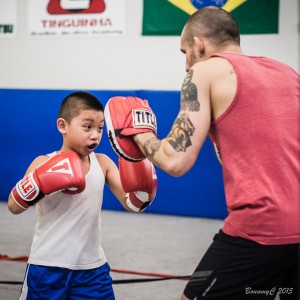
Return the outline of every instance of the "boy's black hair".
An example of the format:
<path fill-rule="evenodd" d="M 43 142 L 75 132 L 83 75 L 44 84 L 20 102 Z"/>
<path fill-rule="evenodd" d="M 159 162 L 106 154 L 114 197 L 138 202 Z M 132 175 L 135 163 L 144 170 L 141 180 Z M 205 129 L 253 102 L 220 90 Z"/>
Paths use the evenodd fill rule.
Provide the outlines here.
<path fill-rule="evenodd" d="M 82 91 L 79 91 L 72 93 L 63 99 L 59 110 L 58 117 L 61 118 L 65 119 L 69 124 L 73 118 L 77 116 L 84 110 L 89 110 L 104 111 L 104 108 L 101 102 L 96 97 L 91 94 L 87 92 Z"/>

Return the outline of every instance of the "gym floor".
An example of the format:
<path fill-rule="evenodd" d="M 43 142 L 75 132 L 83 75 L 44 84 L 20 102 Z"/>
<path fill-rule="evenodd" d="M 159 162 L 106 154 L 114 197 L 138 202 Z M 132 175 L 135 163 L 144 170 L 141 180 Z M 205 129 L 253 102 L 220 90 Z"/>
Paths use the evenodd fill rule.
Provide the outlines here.
<path fill-rule="evenodd" d="M 129 212 L 102 210 L 102 244 L 112 270 L 111 275 L 114 281 L 115 300 L 179 300 L 186 283 L 184 279 L 169 279 L 168 277 L 190 276 L 194 269 L 210 244 L 213 237 L 223 224 L 223 220 L 185 217 L 144 213 L 140 214 L 133 214 Z M 5 254 L 10 258 L 18 258 L 29 255 L 30 247 L 36 219 L 35 209 L 31 208 L 19 215 L 13 215 L 8 211 L 6 202 L 0 202 L 0 300 L 17 300 L 19 296 L 21 285 L 16 283 L 22 282 L 26 266 L 26 262 L 19 260 L 1 260 Z M 10 282 L 8 285 L 3 282 Z"/>

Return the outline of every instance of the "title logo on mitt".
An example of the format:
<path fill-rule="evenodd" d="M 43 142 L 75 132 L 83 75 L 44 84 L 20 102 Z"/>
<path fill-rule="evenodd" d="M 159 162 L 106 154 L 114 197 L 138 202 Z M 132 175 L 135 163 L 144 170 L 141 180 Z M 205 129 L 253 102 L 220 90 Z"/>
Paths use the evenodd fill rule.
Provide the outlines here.
<path fill-rule="evenodd" d="M 152 130 L 156 133 L 157 127 L 157 123 L 155 114 L 152 111 L 143 109 L 133 109 L 132 112 L 133 127 L 136 128 L 148 128 Z"/>

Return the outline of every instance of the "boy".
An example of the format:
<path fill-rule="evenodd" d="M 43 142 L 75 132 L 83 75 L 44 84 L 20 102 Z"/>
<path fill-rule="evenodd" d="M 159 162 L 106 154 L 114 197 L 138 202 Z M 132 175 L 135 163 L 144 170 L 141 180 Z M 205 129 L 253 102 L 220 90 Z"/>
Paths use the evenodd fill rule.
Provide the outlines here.
<path fill-rule="evenodd" d="M 124 160 L 119 160 L 121 176 L 115 163 L 105 154 L 97 154 L 93 152 L 101 141 L 104 122 L 103 106 L 95 96 L 85 92 L 75 92 L 66 97 L 63 101 L 60 108 L 57 123 L 58 130 L 63 135 L 63 143 L 61 149 L 50 154 L 37 157 L 30 165 L 23 179 L 18 182 L 9 195 L 8 208 L 14 214 L 22 213 L 29 207 L 35 205 L 38 217 L 24 282 L 20 299 L 109 299 L 114 299 L 112 280 L 109 273 L 110 269 L 101 245 L 101 226 L 100 211 L 102 204 L 104 183 L 106 183 L 125 209 L 136 212 L 141 211 L 154 199 L 156 191 L 156 179 L 154 167 L 147 159 L 133 164 Z M 145 193 L 134 193 L 139 190 Z"/>

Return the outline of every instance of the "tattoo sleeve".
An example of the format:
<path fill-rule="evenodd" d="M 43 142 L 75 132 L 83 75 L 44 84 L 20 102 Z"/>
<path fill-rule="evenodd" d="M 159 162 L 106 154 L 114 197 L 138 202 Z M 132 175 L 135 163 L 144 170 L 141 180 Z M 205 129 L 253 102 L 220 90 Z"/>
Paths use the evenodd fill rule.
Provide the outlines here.
<path fill-rule="evenodd" d="M 183 83 L 181 91 L 181 112 L 178 116 L 173 125 L 172 129 L 167 138 L 169 143 L 177 152 L 182 151 L 186 151 L 187 147 L 191 146 L 191 137 L 195 130 L 195 128 L 189 117 L 189 112 L 196 112 L 200 111 L 200 102 L 198 101 L 197 86 L 192 82 L 193 76 L 193 70 L 190 70 L 187 74 Z"/>
<path fill-rule="evenodd" d="M 144 149 L 146 156 L 150 157 L 154 157 L 155 153 L 159 150 L 161 145 L 161 141 L 155 137 L 152 138 L 146 141 L 144 145 Z"/>
<path fill-rule="evenodd" d="M 188 113 L 180 113 L 176 120 L 175 121 L 171 131 L 168 136 L 167 139 L 169 143 L 177 152 L 182 151 L 186 151 L 187 147 L 191 146 L 191 141 L 190 137 L 194 134 L 195 128 L 189 117 Z"/>
<path fill-rule="evenodd" d="M 181 110 L 190 111 L 195 111 L 195 112 L 200 110 L 200 103 L 198 100 L 197 88 L 195 84 L 192 82 L 193 76 L 193 70 L 190 70 L 187 74 L 183 83 L 181 91 Z"/>

